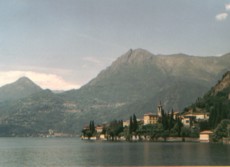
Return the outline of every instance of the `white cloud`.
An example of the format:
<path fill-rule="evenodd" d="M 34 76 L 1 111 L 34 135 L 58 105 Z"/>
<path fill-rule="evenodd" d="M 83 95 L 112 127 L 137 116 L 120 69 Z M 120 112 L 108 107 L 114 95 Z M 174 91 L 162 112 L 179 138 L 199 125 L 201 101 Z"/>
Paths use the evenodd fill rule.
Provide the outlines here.
<path fill-rule="evenodd" d="M 61 77 L 55 74 L 49 74 L 36 72 L 30 71 L 2 71 L 4 72 L 0 72 L 0 78 L 1 78 L 0 82 L 0 86 L 2 86 L 6 84 L 11 83 L 15 81 L 19 78 L 25 76 L 29 78 L 34 82 L 41 87 L 45 89 L 48 88 L 54 90 L 67 90 L 75 88 L 76 89 L 80 87 L 80 85 L 74 84 L 66 81 Z"/>
<path fill-rule="evenodd" d="M 230 4 L 226 4 L 225 7 L 226 10 L 229 11 L 230 11 Z"/>
<path fill-rule="evenodd" d="M 215 17 L 217 21 L 221 21 L 225 20 L 228 16 L 228 14 L 226 13 L 221 13 L 217 15 L 215 16 L 217 17 Z"/>

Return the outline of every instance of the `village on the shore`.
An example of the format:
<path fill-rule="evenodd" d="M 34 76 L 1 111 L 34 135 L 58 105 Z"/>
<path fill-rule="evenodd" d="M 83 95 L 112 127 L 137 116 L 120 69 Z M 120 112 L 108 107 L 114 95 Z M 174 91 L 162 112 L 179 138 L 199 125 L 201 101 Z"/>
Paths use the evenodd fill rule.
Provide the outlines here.
<path fill-rule="evenodd" d="M 193 111 L 193 109 L 181 113 L 173 110 L 171 112 L 165 113 L 161 101 L 157 107 L 156 114 L 152 113 L 145 113 L 142 119 L 136 118 L 135 114 L 131 116 L 129 120 L 124 121 L 120 120 L 120 121 L 115 120 L 110 122 L 95 126 L 94 121 L 90 121 L 89 126 L 85 126 L 82 130 L 81 138 L 85 140 L 97 140 L 120 141 L 176 141 L 199 142 L 212 142 L 213 131 L 208 128 L 209 113 L 204 111 Z M 223 138 L 224 143 L 230 143 L 229 135 L 228 138 Z M 230 128 L 228 125 L 228 130 L 230 134 Z"/>

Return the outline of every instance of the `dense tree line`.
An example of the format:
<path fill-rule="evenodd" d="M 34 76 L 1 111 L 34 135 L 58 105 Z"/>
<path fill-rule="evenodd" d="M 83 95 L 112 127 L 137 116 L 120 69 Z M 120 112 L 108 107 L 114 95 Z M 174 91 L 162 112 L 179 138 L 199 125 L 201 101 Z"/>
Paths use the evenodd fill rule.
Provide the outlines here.
<path fill-rule="evenodd" d="M 187 110 L 192 109 L 194 112 L 199 111 L 205 111 L 209 113 L 209 120 L 199 122 L 199 125 L 200 131 L 205 130 L 210 130 L 214 131 L 213 137 L 213 141 L 220 141 L 222 138 L 227 136 L 228 131 L 226 127 L 230 124 L 230 87 L 227 87 L 220 91 L 216 91 L 214 86 L 210 91 L 205 94 L 202 98 L 198 98 L 194 104 L 193 104 L 189 107 L 185 108 L 184 112 L 189 111 Z M 219 81 L 218 85 L 222 82 L 226 82 L 222 84 L 226 85 L 229 84 L 226 80 L 224 81 Z M 222 80 L 223 79 L 228 75 L 229 75 L 229 71 L 223 76 Z"/>
<path fill-rule="evenodd" d="M 218 142 L 222 140 L 223 137 L 230 137 L 230 126 L 229 128 L 230 124 L 230 119 L 225 119 L 221 121 L 218 125 L 214 131 L 213 136 L 212 134 L 212 138 L 214 142 Z"/>
<path fill-rule="evenodd" d="M 143 122 L 137 121 L 136 115 L 130 116 L 129 125 L 130 126 L 123 127 L 123 121 L 121 120 L 114 120 L 110 122 L 107 126 L 106 125 L 101 133 L 102 134 L 106 136 L 108 140 L 112 140 L 113 141 L 119 139 L 120 137 L 124 137 L 127 141 L 131 141 L 133 137 L 138 137 L 139 140 L 143 140 L 143 136 L 146 140 L 147 138 L 152 141 L 157 141 L 160 136 L 166 140 L 167 137 L 199 137 L 197 136 L 197 132 L 195 136 L 194 134 L 195 132 L 189 128 L 184 128 L 180 118 L 176 116 L 174 119 L 174 114 L 173 110 L 169 113 L 165 113 L 163 109 L 161 116 L 156 124 L 153 124 L 143 125 Z M 91 137 L 93 134 L 96 135 L 95 129 L 93 120 L 91 121 L 88 129 L 84 129 L 82 132 L 84 136 Z"/>
<path fill-rule="evenodd" d="M 123 132 L 123 122 L 122 120 L 116 121 L 118 120 L 112 120 L 114 121 L 110 122 L 109 126 L 105 128 L 104 134 L 105 133 L 109 139 L 110 136 L 111 138 L 111 140 L 116 140 L 118 136 L 119 137 L 120 137 L 122 132 Z"/>

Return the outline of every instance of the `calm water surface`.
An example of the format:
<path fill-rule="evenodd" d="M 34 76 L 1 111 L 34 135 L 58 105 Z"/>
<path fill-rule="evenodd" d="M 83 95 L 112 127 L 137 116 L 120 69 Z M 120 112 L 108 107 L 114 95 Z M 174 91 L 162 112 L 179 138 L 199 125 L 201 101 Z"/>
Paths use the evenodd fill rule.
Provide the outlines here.
<path fill-rule="evenodd" d="M 95 142 L 83 141 L 77 138 L 0 138 L 0 166 L 3 167 L 39 167 L 44 166 L 49 167 L 70 166 L 68 167 L 77 166 L 139 166 L 162 165 L 225 165 L 230 166 L 230 145 L 217 144 L 199 143 L 133 143 L 119 142 L 115 143 L 107 142 Z"/>

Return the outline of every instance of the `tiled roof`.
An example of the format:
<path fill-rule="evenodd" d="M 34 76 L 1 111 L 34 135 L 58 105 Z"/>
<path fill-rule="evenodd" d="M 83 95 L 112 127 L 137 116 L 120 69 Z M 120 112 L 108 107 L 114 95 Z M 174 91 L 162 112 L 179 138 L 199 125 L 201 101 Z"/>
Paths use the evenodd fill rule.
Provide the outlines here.
<path fill-rule="evenodd" d="M 200 132 L 200 134 L 212 134 L 213 132 L 209 130 L 205 130 L 205 131 Z"/>

